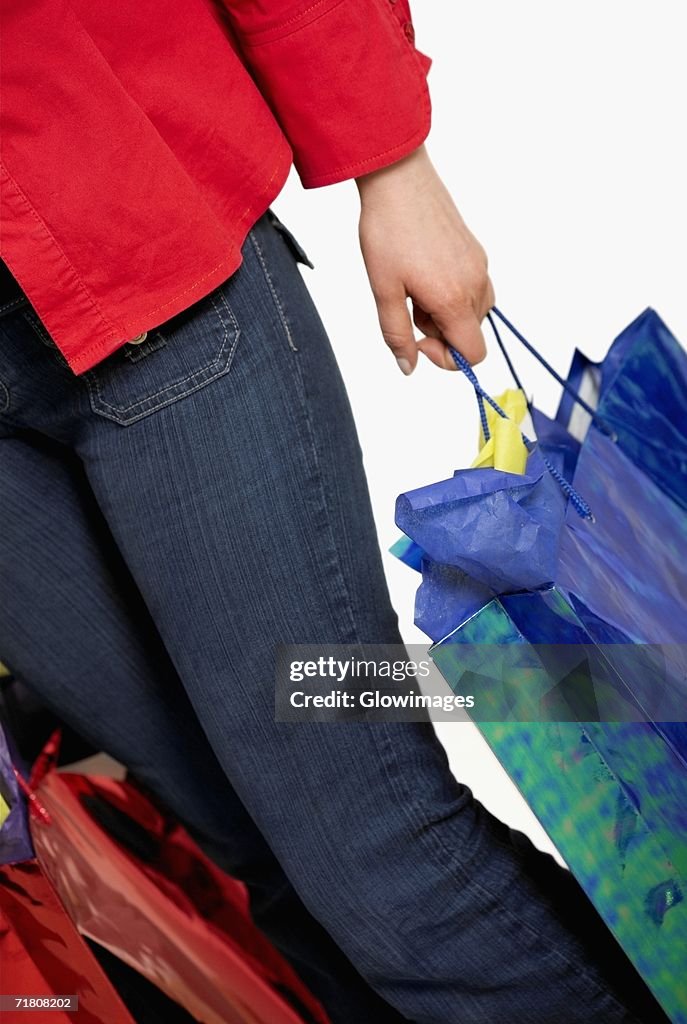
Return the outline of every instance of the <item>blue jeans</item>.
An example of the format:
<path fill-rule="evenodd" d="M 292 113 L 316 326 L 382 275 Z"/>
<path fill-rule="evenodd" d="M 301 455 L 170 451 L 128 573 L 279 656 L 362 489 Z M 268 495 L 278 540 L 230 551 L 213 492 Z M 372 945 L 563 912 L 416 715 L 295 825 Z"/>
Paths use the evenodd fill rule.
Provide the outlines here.
<path fill-rule="evenodd" d="M 495 818 L 454 778 L 430 723 L 276 723 L 274 715 L 274 648 L 277 643 L 401 643 L 388 595 L 350 406 L 327 337 L 297 266 L 304 258 L 298 244 L 269 212 L 250 230 L 241 268 L 211 295 L 78 378 L 71 373 L 32 308 L 23 300 L 0 311 L 0 655 L 13 671 L 89 741 L 121 761 L 172 808 L 216 861 L 247 883 L 256 921 L 320 998 L 335 1024 L 381 1024 L 405 1019 L 430 1024 L 582 1024 L 662 1020 L 662 1015 L 568 873 Z"/>

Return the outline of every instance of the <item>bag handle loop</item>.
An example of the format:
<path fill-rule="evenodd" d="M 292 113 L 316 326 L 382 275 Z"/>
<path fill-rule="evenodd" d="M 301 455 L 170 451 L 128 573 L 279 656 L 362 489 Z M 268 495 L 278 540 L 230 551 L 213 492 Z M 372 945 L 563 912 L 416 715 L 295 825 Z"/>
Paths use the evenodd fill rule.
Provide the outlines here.
<path fill-rule="evenodd" d="M 614 441 L 617 441 L 617 434 L 579 394 L 567 380 L 563 378 L 536 348 L 523 335 L 501 311 L 495 305 L 487 315 L 490 326 L 516 385 L 526 395 L 525 391 L 507 351 L 498 329 L 494 318 L 497 317 L 501 322 L 523 345 L 572 398 L 577 403 L 585 410 L 600 430 Z M 530 404 L 528 400 L 528 409 Z"/>

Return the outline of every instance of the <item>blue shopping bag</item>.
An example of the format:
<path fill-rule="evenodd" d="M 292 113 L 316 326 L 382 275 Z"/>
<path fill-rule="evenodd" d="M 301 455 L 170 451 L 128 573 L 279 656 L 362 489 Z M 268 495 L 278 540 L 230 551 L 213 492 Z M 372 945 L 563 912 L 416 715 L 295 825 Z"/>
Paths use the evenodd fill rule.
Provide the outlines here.
<path fill-rule="evenodd" d="M 475 693 L 478 726 L 548 832 L 572 870 L 672 1020 L 687 1024 L 687 635 L 687 355 L 655 312 L 647 310 L 616 339 L 603 362 L 595 364 L 577 352 L 554 420 L 530 408 L 537 441 L 528 439 L 525 472 L 519 475 L 488 468 L 458 470 L 452 478 L 400 495 L 395 519 L 407 538 L 396 552 L 423 574 L 416 601 L 416 622 L 435 641 L 430 654 L 454 691 Z M 469 366 L 454 355 L 477 391 L 484 428 L 486 397 Z M 498 311 L 494 312 L 531 351 L 531 346 Z"/>

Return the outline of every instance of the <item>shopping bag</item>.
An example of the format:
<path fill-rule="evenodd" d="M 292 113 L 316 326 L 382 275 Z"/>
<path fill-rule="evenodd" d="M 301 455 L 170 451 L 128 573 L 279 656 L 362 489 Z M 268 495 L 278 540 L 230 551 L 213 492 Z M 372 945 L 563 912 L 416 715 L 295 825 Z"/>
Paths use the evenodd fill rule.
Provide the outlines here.
<path fill-rule="evenodd" d="M 125 1006 L 76 929 L 54 889 L 35 858 L 29 837 L 29 814 L 46 826 L 51 819 L 38 800 L 26 800 L 22 791 L 23 778 L 14 771 L 6 734 L 0 728 L 0 784 L 8 796 L 10 812 L 0 829 L 0 935 L 1 993 L 5 1001 L 0 1014 L 3 1024 L 22 1024 L 28 1011 L 36 1019 L 48 1019 L 56 1024 L 68 1024 L 76 1015 L 82 1024 L 135 1024 Z M 65 1001 L 65 997 L 78 999 L 78 1006 Z"/>
<path fill-rule="evenodd" d="M 39 861 L 80 932 L 130 966 L 205 1024 L 327 1024 L 327 1016 L 293 971 L 251 921 L 245 887 L 215 866 L 200 850 L 183 828 L 131 782 L 50 770 L 34 790 L 48 817 L 31 819 L 32 834 Z"/>
<path fill-rule="evenodd" d="M 14 1008 L 9 1002 L 0 1013 L 3 1024 L 25 1024 L 26 1020 L 45 1020 L 55 1024 L 69 1024 L 76 1019 L 81 1024 L 134 1024 L 133 1019 L 67 914 L 54 889 L 35 859 L 0 867 L 0 961 L 2 965 L 2 992 L 5 997 L 12 995 L 27 1000 Z M 78 998 L 78 1008 L 65 1005 L 65 996 Z"/>
<path fill-rule="evenodd" d="M 0 865 L 14 863 L 33 858 L 34 854 L 29 834 L 25 804 L 15 772 L 6 734 L 0 723 Z"/>
<path fill-rule="evenodd" d="M 527 800 L 589 896 L 672 1020 L 687 1023 L 687 657 L 687 357 L 660 317 L 648 309 L 617 338 L 603 362 L 595 365 L 577 352 L 555 419 L 529 408 L 537 439 L 529 441 L 524 473 L 511 473 L 482 464 L 398 497 L 396 519 L 407 538 L 397 552 L 423 574 L 416 601 L 416 622 L 435 641 L 430 654 L 453 690 L 475 694 L 475 722 Z M 483 425 L 485 396 L 468 365 L 464 367 L 477 391 Z"/>

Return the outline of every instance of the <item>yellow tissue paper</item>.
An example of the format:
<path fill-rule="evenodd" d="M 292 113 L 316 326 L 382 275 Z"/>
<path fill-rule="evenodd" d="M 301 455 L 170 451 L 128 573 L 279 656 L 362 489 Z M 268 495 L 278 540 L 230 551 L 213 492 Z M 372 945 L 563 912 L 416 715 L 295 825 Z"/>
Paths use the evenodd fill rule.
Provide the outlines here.
<path fill-rule="evenodd" d="M 472 468 L 492 468 L 503 471 L 518 474 L 524 473 L 528 453 L 521 434 L 520 425 L 527 412 L 527 404 L 525 394 L 520 389 L 509 389 L 495 399 L 508 418 L 503 418 L 485 401 L 485 407 L 490 435 L 490 439 L 485 442 L 483 431 L 480 426 L 480 451 L 472 464 Z"/>
<path fill-rule="evenodd" d="M 0 828 L 8 816 L 10 812 L 10 807 L 0 794 Z"/>

